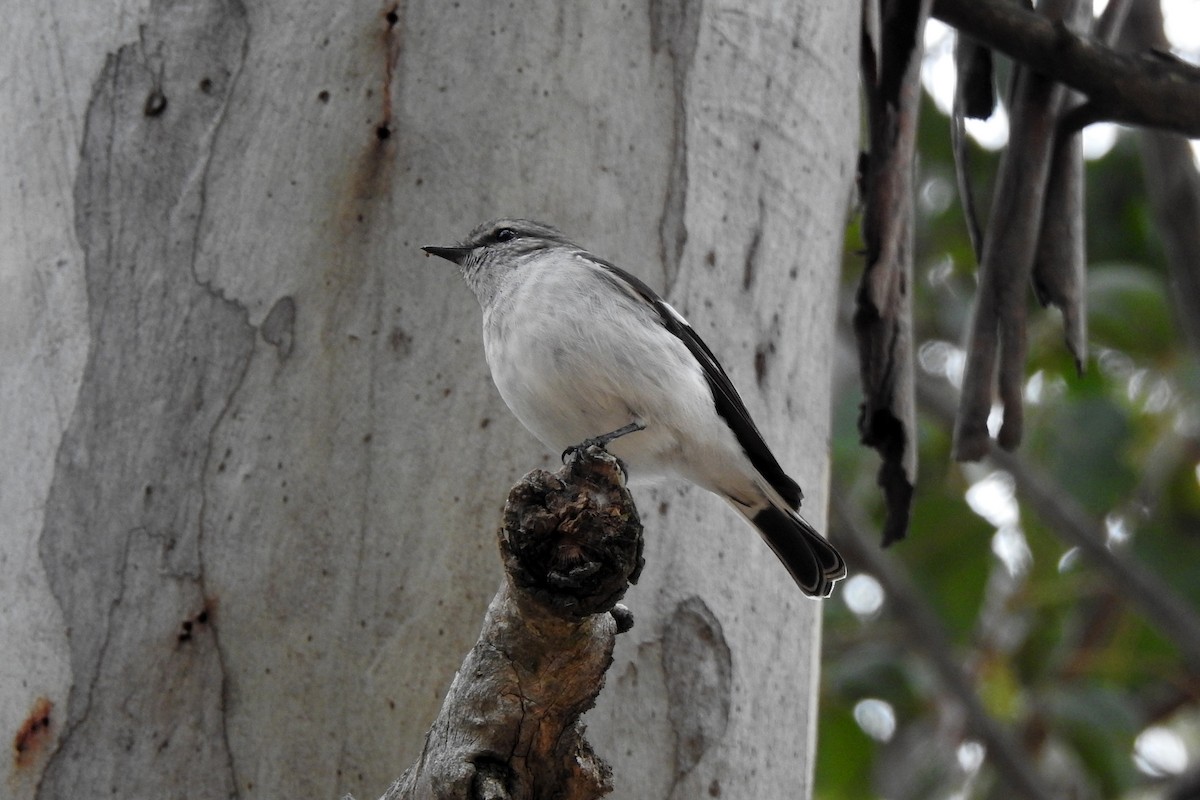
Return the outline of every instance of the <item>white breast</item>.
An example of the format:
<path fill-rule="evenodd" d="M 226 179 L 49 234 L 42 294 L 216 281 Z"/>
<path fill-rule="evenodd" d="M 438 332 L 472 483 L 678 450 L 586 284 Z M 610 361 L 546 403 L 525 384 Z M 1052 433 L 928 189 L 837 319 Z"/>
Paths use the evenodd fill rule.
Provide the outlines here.
<path fill-rule="evenodd" d="M 683 343 L 658 323 L 657 313 L 617 288 L 592 266 L 573 256 L 553 256 L 525 263 L 484 315 L 485 352 L 496 385 L 511 410 L 530 431 L 555 452 L 639 420 L 647 429 L 616 441 L 609 447 L 637 475 L 682 472 L 677 466 L 698 430 L 709 429 L 709 435 L 733 438 L 715 412 L 711 394 L 700 368 Z"/>

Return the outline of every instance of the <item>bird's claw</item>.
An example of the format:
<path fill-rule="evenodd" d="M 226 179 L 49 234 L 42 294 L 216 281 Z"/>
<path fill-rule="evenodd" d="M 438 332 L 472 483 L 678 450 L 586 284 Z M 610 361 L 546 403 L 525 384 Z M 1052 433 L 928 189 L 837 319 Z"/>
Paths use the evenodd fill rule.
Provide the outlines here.
<path fill-rule="evenodd" d="M 628 434 L 640 431 L 645 429 L 645 424 L 639 421 L 634 421 L 626 425 L 602 435 L 586 439 L 578 444 L 570 446 L 562 452 L 561 459 L 564 464 L 579 453 L 585 452 L 593 446 L 607 452 L 607 447 L 611 442 Z"/>

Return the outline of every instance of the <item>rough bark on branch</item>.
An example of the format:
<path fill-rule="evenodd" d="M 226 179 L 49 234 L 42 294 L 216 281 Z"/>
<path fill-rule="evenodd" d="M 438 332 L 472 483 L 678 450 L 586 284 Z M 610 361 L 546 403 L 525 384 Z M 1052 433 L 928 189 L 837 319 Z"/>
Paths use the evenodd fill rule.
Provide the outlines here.
<path fill-rule="evenodd" d="M 632 625 L 627 610 L 614 608 L 643 565 L 641 525 L 617 459 L 595 447 L 574 454 L 556 475 L 538 469 L 524 477 L 510 492 L 498 538 L 507 578 L 487 610 L 479 639 L 462 663 L 428 734 L 419 761 L 388 789 L 382 800 L 509 800 L 543 798 L 594 800 L 611 792 L 610 770 L 586 742 L 580 716 L 594 704 L 612 660 L 615 637 Z"/>
<path fill-rule="evenodd" d="M 1118 53 L 1095 39 L 1070 32 L 1066 26 L 1005 0 L 935 0 L 933 16 L 1040 73 L 1083 93 L 1087 97 L 1086 114 L 1079 119 L 1090 121 L 1106 120 L 1173 131 L 1194 137 L 1200 136 L 1200 69 L 1157 52 Z"/>

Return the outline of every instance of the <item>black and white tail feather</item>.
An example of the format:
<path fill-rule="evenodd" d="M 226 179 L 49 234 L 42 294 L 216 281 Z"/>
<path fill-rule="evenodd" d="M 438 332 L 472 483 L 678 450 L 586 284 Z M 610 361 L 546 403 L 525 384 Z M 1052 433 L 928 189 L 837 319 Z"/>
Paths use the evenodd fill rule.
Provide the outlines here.
<path fill-rule="evenodd" d="M 800 589 L 811 596 L 828 598 L 835 583 L 846 576 L 846 566 L 838 551 L 830 544 L 795 510 L 771 505 L 749 513 L 739 509 L 761 534 L 769 546 L 787 569 Z"/>
<path fill-rule="evenodd" d="M 729 377 L 712 352 L 681 315 L 639 278 L 573 244 L 554 228 L 527 220 L 498 220 L 477 227 L 461 246 L 424 248 L 457 264 L 484 309 L 485 348 L 497 387 L 518 418 L 549 445 L 560 449 L 635 421 L 647 428 L 611 444 L 614 453 L 625 458 L 618 448 L 661 462 L 666 450 L 648 449 L 657 434 L 672 442 L 675 457 L 689 445 L 709 445 L 712 438 L 730 442 L 722 451 L 727 465 L 707 472 L 731 474 L 740 489 L 727 490 L 720 474 L 696 482 L 721 495 L 757 529 L 805 594 L 827 597 L 836 581 L 847 575 L 842 556 L 797 512 L 803 497 L 799 486 L 786 474 L 766 444 Z M 689 406 L 656 396 L 660 408 L 639 407 L 642 386 L 661 383 L 665 367 L 683 368 L 690 357 L 699 367 L 711 396 L 711 406 L 679 371 L 679 390 L 704 413 L 681 421 L 680 409 Z M 642 357 L 622 359 L 619 379 L 600 369 L 579 370 L 580 363 L 607 359 L 616 348 Z M 569 371 L 546 374 L 567 345 L 573 347 Z M 695 464 L 665 464 L 678 474 L 696 476 Z M 527 350 L 544 346 L 552 340 L 540 359 Z M 520 338 L 527 328 L 537 328 L 537 334 Z M 563 395 L 572 395 L 574 403 L 563 402 Z M 657 359 L 657 372 L 646 364 Z M 556 285 L 558 294 L 546 296 Z"/>
<path fill-rule="evenodd" d="M 781 467 L 758 430 L 734 385 L 713 353 L 685 319 L 668 303 L 637 277 L 603 259 L 581 250 L 580 255 L 596 263 L 613 276 L 614 282 L 623 283 L 622 289 L 634 292 L 654 307 L 666 329 L 682 341 L 699 363 L 710 388 L 719 415 L 726 420 L 748 458 L 768 485 L 763 492 L 769 504 L 747 506 L 734 499 L 728 500 L 760 533 L 771 549 L 785 566 L 801 590 L 811 596 L 828 597 L 836 581 L 846 577 L 846 566 L 841 554 L 798 513 L 803 497 L 802 489 Z"/>

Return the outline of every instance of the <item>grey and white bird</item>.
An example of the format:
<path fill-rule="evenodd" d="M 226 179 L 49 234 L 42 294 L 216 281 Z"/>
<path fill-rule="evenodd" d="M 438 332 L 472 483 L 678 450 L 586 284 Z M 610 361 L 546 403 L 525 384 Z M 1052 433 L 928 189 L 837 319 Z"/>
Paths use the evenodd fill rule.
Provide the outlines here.
<path fill-rule="evenodd" d="M 482 308 L 486 359 L 499 392 L 516 417 L 543 443 L 559 453 L 589 440 L 599 440 L 626 465 L 631 477 L 666 475 L 682 477 L 725 499 L 759 531 L 805 594 L 823 598 L 847 572 L 842 556 L 797 512 L 802 498 L 800 487 L 783 470 L 764 441 L 733 384 L 713 354 L 683 317 L 640 279 L 579 247 L 550 226 L 523 219 L 501 219 L 478 226 L 461 245 L 423 248 L 427 253 L 454 262 Z"/>

